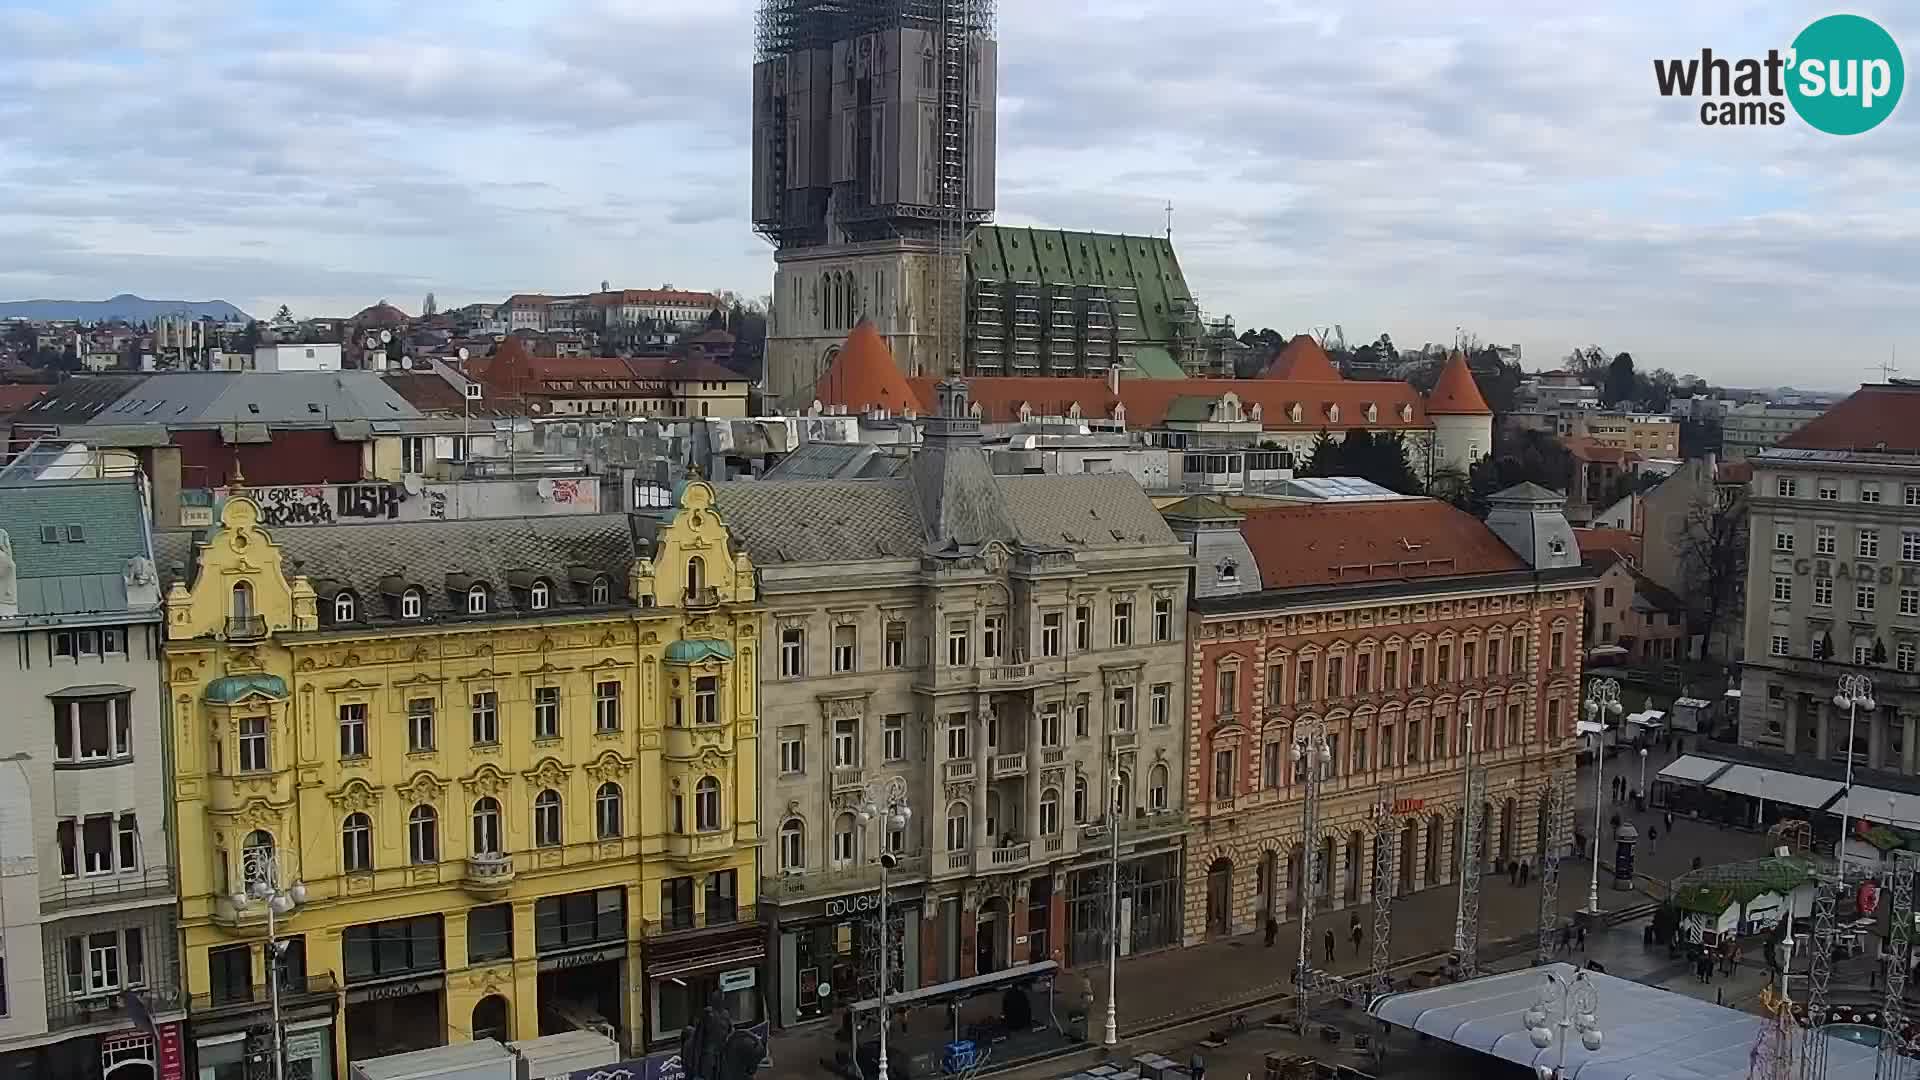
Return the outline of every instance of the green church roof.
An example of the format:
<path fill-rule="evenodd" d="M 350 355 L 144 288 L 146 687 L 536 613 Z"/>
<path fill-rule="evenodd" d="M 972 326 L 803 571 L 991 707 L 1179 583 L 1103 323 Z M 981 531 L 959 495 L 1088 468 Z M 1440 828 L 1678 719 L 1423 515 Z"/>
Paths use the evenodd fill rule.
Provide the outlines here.
<path fill-rule="evenodd" d="M 680 664 L 694 664 L 712 660 L 731 660 L 735 656 L 731 642 L 717 639 L 682 639 L 670 643 L 666 649 L 666 662 Z"/>
<path fill-rule="evenodd" d="M 1168 238 L 1013 226 L 984 225 L 974 230 L 969 255 L 969 275 L 971 280 L 1024 281 L 1044 285 L 1074 285 L 1134 288 L 1137 294 L 1140 345 L 1134 358 L 1141 377 L 1178 378 L 1185 376 L 1164 346 L 1181 338 L 1176 328 L 1185 324 L 1189 336 L 1197 336 L 1200 328 L 1197 306 Z"/>
<path fill-rule="evenodd" d="M 277 676 L 268 674 L 254 674 L 241 676 L 227 676 L 212 681 L 206 688 L 204 700 L 211 704 L 233 704 L 252 696 L 264 696 L 274 700 L 287 699 L 288 691 L 284 680 Z"/>

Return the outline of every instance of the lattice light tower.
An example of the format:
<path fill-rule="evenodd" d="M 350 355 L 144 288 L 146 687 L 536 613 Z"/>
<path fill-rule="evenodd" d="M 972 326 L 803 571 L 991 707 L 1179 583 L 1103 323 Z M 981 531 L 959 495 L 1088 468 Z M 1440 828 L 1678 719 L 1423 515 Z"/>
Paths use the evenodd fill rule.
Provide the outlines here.
<path fill-rule="evenodd" d="M 1396 861 L 1399 838 L 1394 811 L 1395 787 L 1383 784 L 1378 791 L 1373 816 L 1374 863 L 1372 888 L 1373 920 L 1372 951 L 1368 982 L 1370 995 L 1385 994 L 1391 989 L 1391 943 Z"/>
<path fill-rule="evenodd" d="M 1559 927 L 1558 884 L 1561 853 L 1566 842 L 1566 828 L 1574 802 L 1571 794 L 1576 775 L 1570 770 L 1560 770 L 1551 775 L 1542 794 L 1546 827 L 1542 836 L 1542 848 L 1539 859 L 1539 884 L 1540 888 L 1535 963 L 1539 965 L 1551 962 Z"/>
<path fill-rule="evenodd" d="M 1481 809 L 1486 799 L 1488 777 L 1486 768 L 1473 765 L 1472 748 L 1472 727 L 1470 719 L 1466 725 L 1468 756 L 1463 783 L 1464 789 L 1460 831 L 1461 835 L 1454 949 L 1460 972 L 1465 978 L 1478 974 L 1477 951 L 1479 926 L 1480 850 L 1480 833 L 1483 825 Z"/>
<path fill-rule="evenodd" d="M 1825 1080 L 1828 1037 L 1822 1030 L 1829 1009 L 1829 986 L 1832 970 L 1832 956 L 1836 935 L 1835 909 L 1838 895 L 1844 885 L 1837 876 L 1828 876 L 1819 881 L 1813 908 L 1813 930 L 1811 934 L 1806 1015 L 1799 1075 L 1802 1080 Z"/>
<path fill-rule="evenodd" d="M 1897 852 L 1894 867 L 1888 876 L 1889 906 L 1889 933 L 1881 956 L 1885 965 L 1885 996 L 1881 1015 L 1883 1032 L 1876 1061 L 1875 1080 L 1900 1080 L 1906 1070 L 1905 1052 L 1909 1049 L 1905 1036 L 1904 998 L 1913 944 L 1915 857 L 1912 852 Z"/>
<path fill-rule="evenodd" d="M 1291 754 L 1302 775 L 1304 789 L 1302 803 L 1302 843 L 1303 849 L 1301 883 L 1299 949 L 1295 967 L 1297 1031 L 1305 1034 L 1310 1023 L 1311 997 L 1310 989 L 1315 981 L 1311 960 L 1311 930 L 1314 900 L 1318 885 L 1321 840 L 1319 818 L 1319 803 L 1324 768 L 1332 761 L 1332 751 L 1327 738 L 1325 719 L 1305 721 L 1296 732 Z"/>

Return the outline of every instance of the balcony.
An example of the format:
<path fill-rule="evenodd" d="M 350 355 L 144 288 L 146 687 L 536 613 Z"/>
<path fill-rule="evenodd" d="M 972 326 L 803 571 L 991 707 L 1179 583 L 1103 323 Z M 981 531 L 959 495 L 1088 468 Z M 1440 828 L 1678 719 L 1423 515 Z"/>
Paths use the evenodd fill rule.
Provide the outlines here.
<path fill-rule="evenodd" d="M 855 766 L 835 768 L 832 772 L 831 781 L 831 790 L 835 794 L 863 792 L 866 781 L 860 768 Z"/>
<path fill-rule="evenodd" d="M 971 871 L 973 863 L 973 851 L 955 851 L 947 853 L 944 857 L 945 870 L 950 873 Z"/>
<path fill-rule="evenodd" d="M 171 897 L 175 891 L 171 867 L 149 867 L 142 873 L 117 875 L 95 878 L 43 878 L 40 893 L 42 911 L 48 914 L 99 905 L 112 904 L 118 905 Z"/>
<path fill-rule="evenodd" d="M 496 899 L 505 893 L 514 881 L 515 869 L 512 855 L 503 853 L 474 855 L 467 860 L 461 884 L 470 895 L 483 900 Z"/>
<path fill-rule="evenodd" d="M 1011 662 L 984 659 L 969 665 L 938 665 L 925 670 L 916 686 L 923 690 L 945 690 L 968 688 L 1004 692 L 1015 692 L 1057 682 L 1066 676 L 1065 659 L 1057 657 L 1045 657 L 1031 661 Z"/>
<path fill-rule="evenodd" d="M 696 586 L 687 588 L 684 595 L 684 607 L 689 610 L 702 610 L 716 608 L 720 603 L 719 593 L 716 586 Z"/>
<path fill-rule="evenodd" d="M 953 759 L 944 763 L 943 770 L 944 779 L 948 782 L 959 782 L 973 779 L 975 775 L 975 762 L 971 759 Z"/>
<path fill-rule="evenodd" d="M 805 872 L 762 877 L 760 888 L 762 896 L 784 899 L 806 899 L 867 891 L 878 888 L 881 876 L 881 867 L 875 862 Z M 891 883 L 915 880 L 927 874 L 930 859 L 925 855 L 896 855 L 897 867 L 888 874 Z"/>
<path fill-rule="evenodd" d="M 696 865 L 724 858 L 732 853 L 734 845 L 734 834 L 731 828 L 713 831 L 688 834 L 670 834 L 666 837 L 665 852 L 669 859 L 681 864 Z"/>
<path fill-rule="evenodd" d="M 225 620 L 225 638 L 231 641 L 253 641 L 265 638 L 268 632 L 267 621 L 263 615 L 232 615 Z"/>
<path fill-rule="evenodd" d="M 1032 846 L 1030 842 L 1021 842 L 989 849 L 988 867 L 994 871 L 1014 870 L 1025 866 L 1030 860 Z"/>
<path fill-rule="evenodd" d="M 47 1006 L 47 1023 L 49 1031 L 60 1031 L 72 1028 L 108 1023 L 125 1024 L 129 1019 L 125 993 L 105 992 L 97 994 L 63 999 L 51 994 Z M 138 987 L 137 991 L 152 1014 L 182 1010 L 187 998 L 177 986 Z"/>
<path fill-rule="evenodd" d="M 691 908 L 671 909 L 664 912 L 662 918 L 643 920 L 644 936 L 651 938 L 669 934 L 693 934 L 736 927 L 756 922 L 757 911 L 754 905 L 736 905 L 716 910 L 710 908 L 702 919 Z"/>
<path fill-rule="evenodd" d="M 1156 813 L 1143 812 L 1123 821 L 1120 826 L 1119 841 L 1122 846 L 1135 844 L 1186 833 L 1187 821 L 1183 813 L 1176 811 L 1164 811 Z M 1085 851 L 1105 847 L 1109 844 L 1108 827 L 1105 822 L 1082 825 L 1080 850 Z M 1217 799 L 1213 806 L 1219 806 Z"/>
<path fill-rule="evenodd" d="M 187 1007 L 196 1023 L 224 1015 L 230 1016 L 268 1008 L 270 1004 L 269 988 L 264 983 L 228 991 L 192 995 Z M 294 1011 L 300 1006 L 323 1003 L 331 1008 L 340 987 L 333 973 L 326 972 L 297 979 L 284 976 L 280 979 L 279 998 L 283 1010 Z"/>
<path fill-rule="evenodd" d="M 1112 733 L 1110 737 L 1112 749 L 1117 752 L 1132 750 L 1136 748 L 1138 743 L 1138 735 L 1136 731 L 1129 730 Z"/>
<path fill-rule="evenodd" d="M 1807 657 L 1765 657 L 1749 661 L 1749 666 L 1768 667 L 1811 678 L 1830 680 L 1842 674 L 1865 673 L 1871 678 L 1876 690 L 1888 688 L 1905 691 L 1920 691 L 1920 673 L 1899 672 L 1890 666 L 1855 665 L 1840 659 L 1815 659 Z"/>
<path fill-rule="evenodd" d="M 1028 765 L 1026 752 L 996 754 L 989 759 L 989 779 L 999 779 L 1026 775 Z"/>

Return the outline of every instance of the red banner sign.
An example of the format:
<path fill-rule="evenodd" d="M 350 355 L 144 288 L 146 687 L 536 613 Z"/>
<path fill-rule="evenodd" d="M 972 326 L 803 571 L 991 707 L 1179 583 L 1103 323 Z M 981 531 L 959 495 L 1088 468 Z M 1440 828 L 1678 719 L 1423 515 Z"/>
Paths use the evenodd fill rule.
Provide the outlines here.
<path fill-rule="evenodd" d="M 159 1045 L 157 1049 L 158 1067 L 158 1080 L 185 1080 L 183 1044 L 180 1023 L 175 1022 L 158 1025 Z"/>
<path fill-rule="evenodd" d="M 1421 798 L 1396 799 L 1393 805 L 1393 814 L 1413 813 L 1423 809 L 1425 800 Z"/>

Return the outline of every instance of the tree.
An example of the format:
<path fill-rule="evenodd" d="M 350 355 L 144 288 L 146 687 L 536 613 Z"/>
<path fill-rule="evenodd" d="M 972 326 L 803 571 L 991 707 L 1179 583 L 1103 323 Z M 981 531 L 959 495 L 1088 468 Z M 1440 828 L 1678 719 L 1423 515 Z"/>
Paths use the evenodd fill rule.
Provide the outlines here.
<path fill-rule="evenodd" d="M 1603 403 L 1612 406 L 1635 400 L 1638 385 L 1635 377 L 1633 361 L 1629 353 L 1621 352 L 1608 365 L 1602 389 Z"/>
<path fill-rule="evenodd" d="M 1683 593 L 1703 634 L 1707 653 L 1714 656 L 1714 634 L 1734 622 L 1744 587 L 1747 547 L 1747 508 L 1743 496 L 1724 497 L 1712 488 L 1696 499 L 1679 526 L 1675 546 L 1685 587 Z M 1723 635 L 1723 648 L 1717 655 L 1731 655 Z"/>
<path fill-rule="evenodd" d="M 423 300 L 422 305 L 422 317 L 431 317 L 438 314 L 437 298 L 433 292 L 429 291 Z"/>
<path fill-rule="evenodd" d="M 1571 453 L 1551 434 L 1535 430 L 1514 431 L 1497 427 L 1492 453 L 1473 464 L 1469 472 L 1467 490 L 1463 498 L 1455 500 L 1455 505 L 1484 519 L 1489 509 L 1489 499 L 1493 494 L 1519 484 L 1530 482 L 1551 490 L 1565 492 L 1572 478 L 1574 465 Z"/>
<path fill-rule="evenodd" d="M 1302 476 L 1324 477 L 1340 475 L 1340 448 L 1332 439 L 1330 434 L 1324 427 L 1318 433 L 1309 451 L 1305 464 L 1299 471 Z"/>
<path fill-rule="evenodd" d="M 1606 367 L 1609 363 L 1609 355 L 1599 345 L 1590 345 L 1584 348 L 1574 348 L 1563 361 L 1564 367 L 1591 385 L 1598 385 Z"/>
<path fill-rule="evenodd" d="M 256 349 L 260 341 L 262 332 L 262 324 L 257 320 L 250 320 L 237 339 L 237 347 L 241 352 L 251 353 Z"/>
<path fill-rule="evenodd" d="M 285 304 L 281 304 L 277 310 L 273 321 L 276 323 L 288 323 L 293 321 L 293 317 L 289 307 Z"/>
<path fill-rule="evenodd" d="M 1398 432 L 1375 432 L 1364 429 L 1350 429 L 1341 442 L 1335 442 L 1324 428 L 1317 437 L 1302 475 L 1317 477 L 1358 477 L 1403 494 L 1420 494 L 1424 490 L 1409 462 L 1405 442 Z"/>

